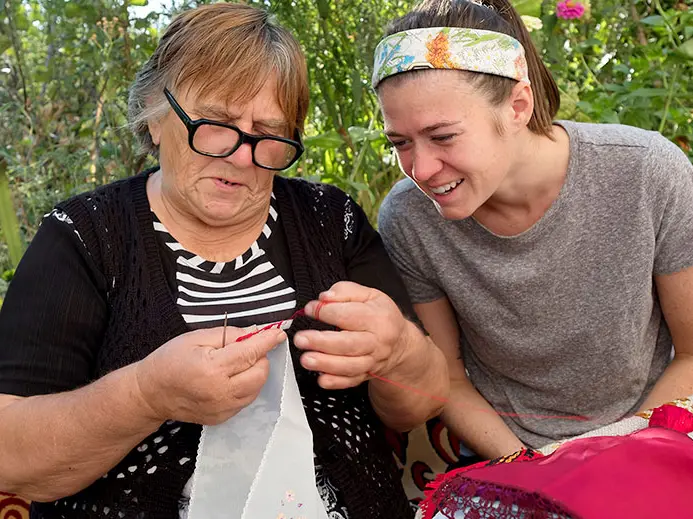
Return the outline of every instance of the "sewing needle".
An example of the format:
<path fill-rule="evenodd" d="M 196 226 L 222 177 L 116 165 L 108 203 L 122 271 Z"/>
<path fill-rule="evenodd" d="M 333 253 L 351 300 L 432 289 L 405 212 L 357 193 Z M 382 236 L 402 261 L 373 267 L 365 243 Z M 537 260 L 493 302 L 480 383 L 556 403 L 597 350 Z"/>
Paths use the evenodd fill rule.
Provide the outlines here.
<path fill-rule="evenodd" d="M 226 341 L 227 322 L 228 312 L 225 312 L 224 320 L 223 324 L 222 341 L 222 348 L 225 347 Z"/>

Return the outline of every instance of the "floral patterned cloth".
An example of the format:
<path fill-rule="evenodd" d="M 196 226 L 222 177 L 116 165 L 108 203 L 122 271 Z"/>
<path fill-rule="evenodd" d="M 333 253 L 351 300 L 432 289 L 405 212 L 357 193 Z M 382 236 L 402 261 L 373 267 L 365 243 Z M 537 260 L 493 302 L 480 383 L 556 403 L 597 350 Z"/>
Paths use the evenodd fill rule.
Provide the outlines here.
<path fill-rule="evenodd" d="M 0 519 L 29 519 L 29 502 L 24 500 L 21 498 L 8 493 L 0 492 Z"/>
<path fill-rule="evenodd" d="M 601 428 L 584 435 L 545 447 L 542 452 L 525 449 L 512 455 L 454 470 L 440 475 L 427 486 L 426 499 L 421 502 L 417 519 L 441 519 L 445 517 L 476 519 L 522 518 L 569 519 L 579 517 L 604 517 L 607 509 L 612 517 L 653 517 L 652 510 L 645 505 L 656 501 L 662 509 L 661 517 L 680 517 L 686 498 L 675 500 L 689 489 L 693 464 L 693 449 L 680 433 L 693 437 L 693 397 L 680 399 Z M 609 490 L 604 491 L 615 478 L 619 479 Z M 506 468 L 493 466 L 508 463 L 513 466 Z M 532 463 L 538 457 L 547 461 Z M 664 499 L 670 492 L 675 495 L 670 499 Z M 531 462 L 521 466 L 517 462 Z"/>
<path fill-rule="evenodd" d="M 629 434 L 648 427 L 648 420 L 652 417 L 653 410 L 647 410 L 617 422 L 586 433 L 575 438 L 571 438 L 546 445 L 538 450 L 543 454 L 548 455 L 552 453 L 565 442 L 580 438 L 600 436 L 621 436 Z M 671 405 L 685 409 L 693 414 L 693 395 L 670 402 L 665 405 Z"/>
<path fill-rule="evenodd" d="M 506 77 L 529 84 L 528 69 L 524 49 L 518 40 L 506 34 L 491 31 L 452 27 L 414 29 L 396 33 L 381 40 L 376 49 L 372 85 L 374 89 L 384 79 L 395 74 L 417 69 L 454 69 L 485 73 Z"/>
<path fill-rule="evenodd" d="M 397 433 L 391 430 L 387 430 L 387 438 L 393 450 L 398 466 L 401 470 L 403 486 L 411 504 L 415 506 L 423 499 L 426 486 L 433 481 L 437 475 L 447 472 L 453 469 L 473 464 L 483 460 L 465 447 L 445 426 L 439 416 L 431 419 L 425 424 L 407 433 Z"/>

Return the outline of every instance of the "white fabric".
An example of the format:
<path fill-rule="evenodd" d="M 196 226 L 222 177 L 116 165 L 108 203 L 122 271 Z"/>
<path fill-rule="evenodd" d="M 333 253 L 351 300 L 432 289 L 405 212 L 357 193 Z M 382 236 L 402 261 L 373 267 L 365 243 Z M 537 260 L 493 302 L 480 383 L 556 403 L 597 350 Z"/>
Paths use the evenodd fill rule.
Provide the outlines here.
<path fill-rule="evenodd" d="M 551 454 L 561 445 L 566 442 L 576 439 L 601 436 L 624 436 L 645 428 L 648 426 L 648 420 L 636 415 L 588 432 L 570 439 L 552 443 L 543 447 L 539 450 L 542 454 L 547 455 Z"/>
<path fill-rule="evenodd" d="M 301 516 L 307 519 L 328 519 L 316 486 L 312 433 L 308 425 L 297 384 L 289 351 L 288 340 L 268 354 L 270 362 L 270 374 L 260 394 L 254 402 L 223 424 L 203 427 L 192 484 L 190 505 L 188 519 L 251 519 Z"/>

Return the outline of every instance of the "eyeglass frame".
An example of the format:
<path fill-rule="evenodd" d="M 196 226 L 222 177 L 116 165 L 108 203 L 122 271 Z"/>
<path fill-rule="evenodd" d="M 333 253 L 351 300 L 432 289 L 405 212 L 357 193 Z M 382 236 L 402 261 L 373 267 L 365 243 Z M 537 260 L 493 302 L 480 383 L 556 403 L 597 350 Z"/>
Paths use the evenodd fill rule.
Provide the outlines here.
<path fill-rule="evenodd" d="M 247 143 L 251 145 L 251 155 L 253 164 L 258 167 L 273 171 L 282 171 L 287 169 L 296 163 L 303 153 L 305 149 L 300 139 L 300 134 L 297 128 L 295 131 L 295 140 L 273 135 L 262 136 L 254 135 L 245 132 L 236 126 L 218 121 L 202 118 L 193 120 L 182 108 L 168 88 L 164 88 L 164 94 L 170 105 L 173 110 L 185 126 L 188 132 L 188 142 L 189 146 L 194 152 L 204 156 L 216 158 L 224 158 L 230 156 L 238 150 L 242 144 Z M 229 152 L 222 154 L 213 154 L 200 151 L 193 144 L 195 133 L 204 124 L 211 125 L 229 129 L 236 131 L 239 135 L 239 139 L 237 143 Z M 255 152 L 257 144 L 263 140 L 272 140 L 282 142 L 294 146 L 297 152 L 294 158 L 285 166 L 281 168 L 274 168 L 262 165 L 257 162 L 255 158 Z"/>

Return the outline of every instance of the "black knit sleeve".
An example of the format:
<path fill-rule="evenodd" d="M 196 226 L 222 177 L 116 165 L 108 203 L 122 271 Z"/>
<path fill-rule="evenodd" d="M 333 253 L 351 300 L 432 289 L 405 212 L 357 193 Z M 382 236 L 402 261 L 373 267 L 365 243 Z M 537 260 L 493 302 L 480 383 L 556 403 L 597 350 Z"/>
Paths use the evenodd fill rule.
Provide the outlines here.
<path fill-rule="evenodd" d="M 386 251 L 380 235 L 371 225 L 366 215 L 359 205 L 350 198 L 347 198 L 344 205 L 344 249 L 344 256 L 347 266 L 349 280 L 384 292 L 395 302 L 406 317 L 418 324 L 418 320 L 411 304 L 404 284 Z"/>
<path fill-rule="evenodd" d="M 105 299 L 105 283 L 69 217 L 63 213 L 55 212 L 46 217 L 16 270 L 0 312 L 0 393 L 27 396 L 51 393 L 73 389 L 91 381 L 96 350 L 101 342 L 107 319 L 107 307 Z"/>

